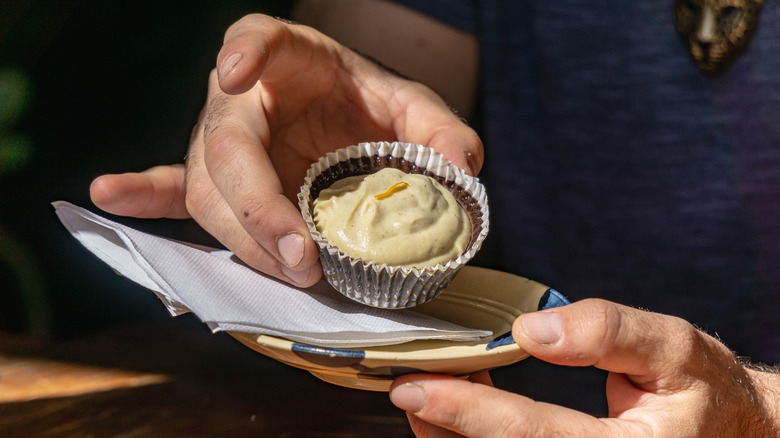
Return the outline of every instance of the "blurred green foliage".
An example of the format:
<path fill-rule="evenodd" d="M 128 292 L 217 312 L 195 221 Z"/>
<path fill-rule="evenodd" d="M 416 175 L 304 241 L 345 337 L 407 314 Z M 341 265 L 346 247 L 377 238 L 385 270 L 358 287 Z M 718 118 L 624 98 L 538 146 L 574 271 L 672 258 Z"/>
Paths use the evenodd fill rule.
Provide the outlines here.
<path fill-rule="evenodd" d="M 21 302 L 24 327 L 27 333 L 39 338 L 47 338 L 50 334 L 50 318 L 48 305 L 45 293 L 44 276 L 29 246 L 0 224 L 0 261 L 13 272 L 21 296 L 16 298 Z M 13 130 L 18 121 L 19 122 L 31 105 L 32 97 L 32 80 L 22 69 L 0 65 L 0 177 L 21 169 L 30 161 L 32 150 L 32 141 L 26 136 Z"/>
<path fill-rule="evenodd" d="M 32 96 L 32 81 L 20 68 L 6 66 L 0 68 L 0 176 L 21 169 L 29 162 L 32 151 L 32 143 L 29 138 L 13 130 L 14 126 L 31 106 Z"/>

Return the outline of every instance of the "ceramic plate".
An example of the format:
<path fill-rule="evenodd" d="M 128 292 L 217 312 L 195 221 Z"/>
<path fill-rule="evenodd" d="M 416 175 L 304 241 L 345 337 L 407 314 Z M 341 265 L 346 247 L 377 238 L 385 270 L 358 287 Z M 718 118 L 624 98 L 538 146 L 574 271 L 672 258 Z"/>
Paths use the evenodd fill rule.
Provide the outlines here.
<path fill-rule="evenodd" d="M 465 377 L 476 372 L 508 365 L 526 358 L 528 354 L 517 346 L 511 338 L 512 323 L 521 313 L 568 304 L 567 300 L 555 290 L 528 279 L 503 272 L 470 266 L 465 266 L 445 291 L 434 300 L 414 308 L 418 312 L 467 327 L 493 331 L 494 336 L 483 340 L 468 342 L 459 342 L 439 340 L 421 340 L 395 345 L 349 349 L 322 347 L 299 343 L 277 337 L 236 332 L 229 333 L 252 349 L 288 365 L 306 370 L 326 382 L 352 388 L 379 391 L 388 391 L 393 379 L 407 373 L 426 372 Z"/>

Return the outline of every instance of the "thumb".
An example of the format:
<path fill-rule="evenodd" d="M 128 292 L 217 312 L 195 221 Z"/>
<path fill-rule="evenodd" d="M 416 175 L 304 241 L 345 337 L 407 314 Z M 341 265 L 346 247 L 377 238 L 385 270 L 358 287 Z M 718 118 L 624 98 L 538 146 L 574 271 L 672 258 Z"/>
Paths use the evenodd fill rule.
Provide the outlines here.
<path fill-rule="evenodd" d="M 90 195 L 93 202 L 97 207 L 112 214 L 141 218 L 172 218 L 177 219 L 190 217 L 185 205 L 185 171 L 183 165 L 172 165 L 168 166 L 157 166 L 140 173 L 132 173 L 103 175 L 95 179 L 90 186 Z"/>
<path fill-rule="evenodd" d="M 669 378 L 679 379 L 680 375 L 673 371 L 681 369 L 688 357 L 680 352 L 695 351 L 703 335 L 690 324 L 680 318 L 643 311 L 598 299 L 588 299 L 562 307 L 521 315 L 513 325 L 513 337 L 519 346 L 535 357 L 554 364 L 572 366 L 592 366 L 612 372 L 624 374 L 640 389 L 654 390 L 659 385 L 671 385 Z"/>

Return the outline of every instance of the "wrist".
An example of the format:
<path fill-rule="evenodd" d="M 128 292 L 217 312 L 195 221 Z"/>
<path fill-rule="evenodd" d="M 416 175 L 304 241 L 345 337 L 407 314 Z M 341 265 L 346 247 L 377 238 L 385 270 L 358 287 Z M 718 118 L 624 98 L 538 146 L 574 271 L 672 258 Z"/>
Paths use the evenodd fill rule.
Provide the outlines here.
<path fill-rule="evenodd" d="M 756 436 L 780 436 L 780 366 L 773 367 L 761 364 L 752 364 L 748 363 L 743 365 L 746 369 L 747 374 L 750 378 L 756 399 L 754 400 L 755 414 L 752 430 L 756 432 Z"/>

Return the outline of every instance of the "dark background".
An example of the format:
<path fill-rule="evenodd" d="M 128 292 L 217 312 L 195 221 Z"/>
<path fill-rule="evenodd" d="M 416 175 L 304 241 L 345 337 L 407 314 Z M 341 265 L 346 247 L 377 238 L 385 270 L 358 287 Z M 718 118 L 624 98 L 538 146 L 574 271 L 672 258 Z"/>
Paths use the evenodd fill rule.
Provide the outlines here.
<path fill-rule="evenodd" d="M 183 162 L 191 129 L 205 100 L 207 76 L 214 65 L 226 28 L 245 14 L 257 12 L 286 17 L 291 7 L 291 1 L 63 1 L 0 1 L 0 77 L 4 78 L 0 90 L 0 153 L 0 335 L 17 334 L 64 339 L 126 323 L 170 317 L 154 295 L 119 277 L 79 245 L 58 222 L 50 202 L 64 200 L 95 210 L 87 195 L 90 182 L 100 174 L 142 170 L 154 165 Z M 160 220 L 138 224 L 147 230 L 180 237 L 204 236 L 193 222 Z M 23 112 L 10 96 L 22 94 Z"/>

